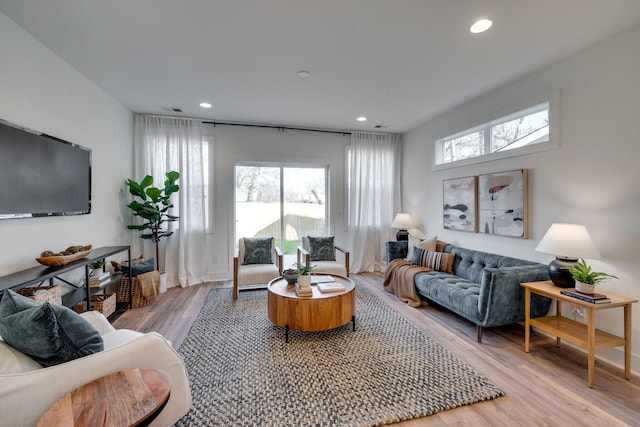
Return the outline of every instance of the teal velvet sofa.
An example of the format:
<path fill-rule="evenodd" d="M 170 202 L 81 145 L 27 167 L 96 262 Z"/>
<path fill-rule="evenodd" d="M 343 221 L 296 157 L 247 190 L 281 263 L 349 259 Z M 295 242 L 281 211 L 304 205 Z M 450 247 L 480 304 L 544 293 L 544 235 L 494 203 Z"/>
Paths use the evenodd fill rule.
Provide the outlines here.
<path fill-rule="evenodd" d="M 519 283 L 545 280 L 549 280 L 548 269 L 546 265 L 525 260 L 458 247 L 450 244 L 444 244 L 443 252 L 456 254 L 453 266 L 453 274 L 437 271 L 421 272 L 415 275 L 414 281 L 417 294 L 423 300 L 435 303 L 476 324 L 478 342 L 482 341 L 483 328 L 507 325 L 524 321 L 524 291 Z M 531 303 L 531 317 L 545 316 L 550 308 L 551 300 L 534 294 Z M 396 258 L 405 258 L 407 254 L 408 244 L 404 242 L 387 242 L 387 257 L 389 261 Z"/>

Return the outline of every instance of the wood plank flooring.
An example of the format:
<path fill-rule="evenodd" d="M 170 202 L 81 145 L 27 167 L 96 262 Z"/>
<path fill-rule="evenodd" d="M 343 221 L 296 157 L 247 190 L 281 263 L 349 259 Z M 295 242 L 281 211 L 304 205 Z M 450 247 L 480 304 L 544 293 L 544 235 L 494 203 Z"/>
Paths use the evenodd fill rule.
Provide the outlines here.
<path fill-rule="evenodd" d="M 482 345 L 476 342 L 476 330 L 474 325 L 452 313 L 433 305 L 416 309 L 410 308 L 382 289 L 382 276 L 378 274 L 359 274 L 359 278 L 378 295 L 420 329 L 471 365 L 479 373 L 506 392 L 506 396 L 492 401 L 475 404 L 439 413 L 432 416 L 395 424 L 402 427 L 434 426 L 640 426 L 640 379 L 634 376 L 630 381 L 624 379 L 622 370 L 596 361 L 595 387 L 591 389 L 587 386 L 587 355 L 567 346 L 556 347 L 554 339 L 535 331 L 532 335 L 530 354 L 524 353 L 524 327 L 520 325 L 485 329 Z M 156 331 L 162 334 L 178 348 L 188 333 L 208 293 L 214 287 L 232 285 L 228 282 L 200 285 L 186 289 L 172 288 L 157 298 L 153 304 L 126 312 L 113 322 L 115 327 L 133 329 L 143 332 Z"/>

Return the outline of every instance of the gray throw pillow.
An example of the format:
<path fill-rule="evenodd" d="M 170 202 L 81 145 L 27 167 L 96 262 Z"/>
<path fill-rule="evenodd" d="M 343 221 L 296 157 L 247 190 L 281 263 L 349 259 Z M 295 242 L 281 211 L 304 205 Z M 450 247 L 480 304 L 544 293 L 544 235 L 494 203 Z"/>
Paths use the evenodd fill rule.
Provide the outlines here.
<path fill-rule="evenodd" d="M 69 308 L 60 305 L 47 303 L 40 304 L 9 290 L 5 290 L 0 304 L 0 335 L 6 344 L 27 355 L 43 366 L 52 366 L 105 350 L 102 338 L 96 329 L 86 320 Z"/>
<path fill-rule="evenodd" d="M 131 276 L 136 277 L 141 274 L 153 271 L 155 270 L 155 261 L 151 258 L 139 263 L 132 264 L 131 271 Z M 123 276 L 128 276 L 129 272 L 129 267 L 126 265 L 121 265 L 121 268 Z"/>
<path fill-rule="evenodd" d="M 328 237 L 313 237 L 309 236 L 310 256 L 310 261 L 335 261 L 334 240 L 334 236 Z"/>
<path fill-rule="evenodd" d="M 269 264 L 273 263 L 272 257 L 272 253 L 275 243 L 275 239 L 272 237 L 259 238 L 261 237 L 255 237 L 253 238 L 244 238 L 244 256 L 243 263 L 244 265 L 253 264 Z"/>

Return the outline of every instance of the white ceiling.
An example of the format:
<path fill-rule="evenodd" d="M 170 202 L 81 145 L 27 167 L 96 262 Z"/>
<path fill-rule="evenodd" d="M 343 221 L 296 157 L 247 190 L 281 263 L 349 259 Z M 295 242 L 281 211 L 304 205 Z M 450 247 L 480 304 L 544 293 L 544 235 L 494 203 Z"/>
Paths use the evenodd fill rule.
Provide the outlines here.
<path fill-rule="evenodd" d="M 0 0 L 1 11 L 133 112 L 297 127 L 374 131 L 379 124 L 384 132 L 403 132 L 473 97 L 578 51 L 640 22 L 640 0 L 106 0 Z M 472 35 L 467 28 L 479 17 L 490 17 L 495 24 L 487 33 Z M 296 76 L 298 70 L 309 70 L 312 76 L 304 80 Z M 201 109 L 197 104 L 206 100 L 214 105 L 210 110 Z M 180 107 L 184 113 L 167 112 L 162 107 Z M 370 118 L 365 124 L 354 121 L 360 114 Z"/>

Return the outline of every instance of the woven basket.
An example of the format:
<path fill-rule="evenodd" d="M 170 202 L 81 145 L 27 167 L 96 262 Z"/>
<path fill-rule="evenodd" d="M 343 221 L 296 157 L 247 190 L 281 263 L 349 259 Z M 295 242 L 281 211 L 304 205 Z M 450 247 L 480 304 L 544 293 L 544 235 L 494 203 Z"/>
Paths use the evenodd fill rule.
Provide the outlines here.
<path fill-rule="evenodd" d="M 54 285 L 50 286 L 28 287 L 22 288 L 16 291 L 19 294 L 27 297 L 38 302 L 43 303 L 47 302 L 62 305 L 61 292 L 59 286 Z"/>
<path fill-rule="evenodd" d="M 114 313 L 116 308 L 116 294 L 109 294 L 91 295 L 91 310 L 99 311 L 101 313 L 106 317 L 107 317 Z M 73 310 L 78 313 L 82 313 L 86 311 L 86 301 L 83 301 L 73 306 Z"/>
<path fill-rule="evenodd" d="M 142 295 L 140 286 L 138 284 L 137 278 L 133 277 L 131 281 L 133 282 L 133 295 L 132 308 L 141 307 L 150 304 L 154 301 L 154 297 L 147 298 Z M 117 301 L 119 303 L 129 303 L 130 299 L 129 291 L 131 286 L 131 283 L 128 277 L 123 277 L 118 283 L 116 287 Z"/>

